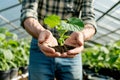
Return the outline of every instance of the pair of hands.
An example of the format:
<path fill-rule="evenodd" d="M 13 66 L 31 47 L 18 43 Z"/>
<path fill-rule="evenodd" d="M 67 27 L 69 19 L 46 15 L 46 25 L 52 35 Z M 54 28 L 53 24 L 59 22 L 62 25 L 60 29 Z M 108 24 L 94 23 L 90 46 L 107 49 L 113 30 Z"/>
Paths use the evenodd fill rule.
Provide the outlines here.
<path fill-rule="evenodd" d="M 63 53 L 56 52 L 54 48 L 51 47 L 53 46 L 57 46 L 58 44 L 57 40 L 56 39 L 49 30 L 44 30 L 40 32 L 38 39 L 38 45 L 43 53 L 47 56 L 52 57 L 69 57 L 67 58 L 75 57 L 75 55 L 81 52 L 84 48 L 84 37 L 82 33 L 83 32 L 73 32 L 68 39 L 65 40 L 65 44 L 76 47 L 77 48 L 75 48 Z"/>

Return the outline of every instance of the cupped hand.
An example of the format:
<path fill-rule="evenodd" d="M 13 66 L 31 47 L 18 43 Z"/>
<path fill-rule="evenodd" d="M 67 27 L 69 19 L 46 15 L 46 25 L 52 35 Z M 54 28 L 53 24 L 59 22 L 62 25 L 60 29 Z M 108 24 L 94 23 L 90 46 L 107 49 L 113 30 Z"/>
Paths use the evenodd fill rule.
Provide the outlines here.
<path fill-rule="evenodd" d="M 58 57 L 62 54 L 59 53 L 56 53 L 54 49 L 51 47 L 58 45 L 56 38 L 53 37 L 52 33 L 48 30 L 43 30 L 45 31 L 41 31 L 38 38 L 38 45 L 43 53 L 47 56 L 52 57 Z"/>
<path fill-rule="evenodd" d="M 66 45 L 74 46 L 76 48 L 66 51 L 68 52 L 62 53 L 67 56 L 64 57 L 74 57 L 79 53 L 83 51 L 84 47 L 84 37 L 82 32 L 74 32 L 69 36 L 70 37 L 66 39 L 65 42 Z"/>

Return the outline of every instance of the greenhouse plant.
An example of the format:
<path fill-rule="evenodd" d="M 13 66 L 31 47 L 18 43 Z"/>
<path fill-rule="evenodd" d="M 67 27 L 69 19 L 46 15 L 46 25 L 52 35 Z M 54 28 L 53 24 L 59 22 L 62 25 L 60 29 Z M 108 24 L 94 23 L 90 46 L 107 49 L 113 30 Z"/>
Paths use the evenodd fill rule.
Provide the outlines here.
<path fill-rule="evenodd" d="M 29 49 L 29 42 L 28 42 L 24 40 L 19 40 L 17 39 L 17 35 L 10 32 L 6 29 L 4 28 L 0 28 L 0 55 L 1 53 L 0 57 L 0 61 L 1 59 L 0 64 L 0 71 L 5 72 L 7 71 L 8 77 L 6 76 L 4 77 L 8 79 L 4 79 L 7 80 L 9 80 L 13 78 L 18 76 L 19 69 L 22 65 L 23 68 L 23 66 L 27 66 L 28 64 L 29 51 L 28 53 Z M 3 78 L 4 76 L 3 77 L 1 76 L 2 74 L 0 76 L 0 80 L 4 80 Z"/>
<path fill-rule="evenodd" d="M 110 42 L 109 44 L 102 46 L 104 45 L 95 45 L 94 47 L 88 48 L 85 49 L 82 55 L 83 59 L 83 65 L 85 69 L 88 69 L 95 73 L 100 74 L 105 76 L 109 76 L 117 80 L 118 80 L 120 79 L 119 74 L 120 76 L 120 41 L 116 41 L 118 42 Z"/>

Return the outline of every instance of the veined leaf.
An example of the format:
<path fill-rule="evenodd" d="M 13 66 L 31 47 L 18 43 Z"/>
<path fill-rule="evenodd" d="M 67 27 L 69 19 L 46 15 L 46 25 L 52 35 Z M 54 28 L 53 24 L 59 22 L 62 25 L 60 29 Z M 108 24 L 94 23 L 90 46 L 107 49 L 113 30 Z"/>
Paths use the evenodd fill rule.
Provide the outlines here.
<path fill-rule="evenodd" d="M 84 23 L 83 23 L 81 19 L 80 21 L 80 19 L 75 17 L 72 17 L 67 19 L 69 21 L 67 22 L 73 25 L 77 25 L 79 27 L 83 28 L 84 27 Z"/>
<path fill-rule="evenodd" d="M 61 21 L 61 25 L 63 28 L 64 29 L 70 31 L 79 31 L 83 29 L 83 27 L 78 27 L 80 26 L 73 24 L 75 25 L 64 22 L 66 21 Z"/>
<path fill-rule="evenodd" d="M 44 23 L 50 27 L 53 28 L 58 25 L 59 25 L 61 21 L 59 16 L 55 15 L 49 15 L 51 16 L 47 16 L 44 20 Z"/>

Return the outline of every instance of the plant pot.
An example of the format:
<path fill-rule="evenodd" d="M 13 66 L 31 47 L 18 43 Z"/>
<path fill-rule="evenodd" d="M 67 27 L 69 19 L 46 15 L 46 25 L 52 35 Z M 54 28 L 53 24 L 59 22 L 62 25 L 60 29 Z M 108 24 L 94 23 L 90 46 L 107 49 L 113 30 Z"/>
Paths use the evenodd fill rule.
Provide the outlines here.
<path fill-rule="evenodd" d="M 10 71 L 10 79 L 16 78 L 18 75 L 18 68 L 12 68 Z"/>
<path fill-rule="evenodd" d="M 23 66 L 18 69 L 23 73 L 21 74 L 24 74 L 28 72 L 28 66 Z"/>
<path fill-rule="evenodd" d="M 63 45 L 63 46 L 58 45 L 58 46 L 51 47 L 54 48 L 56 52 L 61 52 L 59 53 L 67 52 L 67 51 L 75 48 L 75 47 L 67 45 Z"/>
<path fill-rule="evenodd" d="M 105 68 L 101 68 L 98 72 L 98 73 L 103 75 L 112 77 L 117 80 L 120 80 L 120 70 L 114 69 Z"/>
<path fill-rule="evenodd" d="M 5 70 L 7 71 L 0 71 L 0 80 L 10 80 L 10 70 Z"/>
<path fill-rule="evenodd" d="M 97 72 L 95 71 L 95 67 L 92 67 L 92 68 L 89 65 L 83 65 L 83 76 L 84 76 L 84 80 L 89 80 L 89 79 L 91 80 L 90 78 L 102 78 L 106 80 L 120 80 L 120 76 L 119 75 L 120 75 L 120 70 L 118 70 L 114 68 L 113 69 L 110 69 L 110 68 L 100 68 Z M 98 79 L 92 79 L 92 80 L 98 80 Z M 89 77 L 91 77 L 89 78 Z"/>

